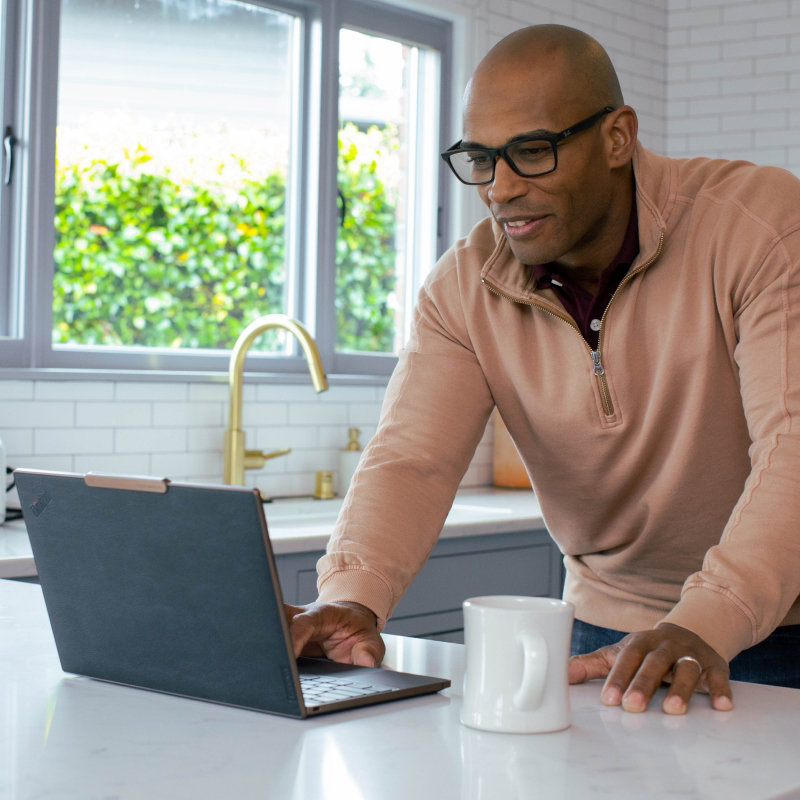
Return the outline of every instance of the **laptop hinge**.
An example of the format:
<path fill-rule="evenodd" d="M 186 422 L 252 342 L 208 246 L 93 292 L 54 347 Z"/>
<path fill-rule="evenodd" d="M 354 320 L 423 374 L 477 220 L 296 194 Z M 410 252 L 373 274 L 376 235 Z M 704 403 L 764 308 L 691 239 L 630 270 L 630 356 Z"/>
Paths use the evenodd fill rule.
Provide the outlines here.
<path fill-rule="evenodd" d="M 118 489 L 165 494 L 168 490 L 170 481 L 166 478 L 156 478 L 143 476 L 106 475 L 89 472 L 83 477 L 87 486 L 98 488 Z"/>

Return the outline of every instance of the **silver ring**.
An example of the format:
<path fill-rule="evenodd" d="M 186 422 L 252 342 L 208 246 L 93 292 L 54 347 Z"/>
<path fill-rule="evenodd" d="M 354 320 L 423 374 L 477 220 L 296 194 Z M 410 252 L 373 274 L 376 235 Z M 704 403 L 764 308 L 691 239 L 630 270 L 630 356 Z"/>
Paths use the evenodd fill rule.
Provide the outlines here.
<path fill-rule="evenodd" d="M 696 665 L 702 674 L 704 668 L 698 660 L 692 656 L 686 655 L 686 656 L 679 657 L 675 663 L 676 667 L 683 662 L 690 662 Z"/>

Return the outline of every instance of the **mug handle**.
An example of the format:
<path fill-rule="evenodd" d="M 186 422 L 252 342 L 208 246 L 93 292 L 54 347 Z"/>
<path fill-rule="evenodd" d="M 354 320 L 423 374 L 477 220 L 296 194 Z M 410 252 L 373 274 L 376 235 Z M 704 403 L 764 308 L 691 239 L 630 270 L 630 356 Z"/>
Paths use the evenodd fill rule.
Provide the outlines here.
<path fill-rule="evenodd" d="M 513 698 L 514 706 L 521 710 L 534 710 L 541 705 L 547 670 L 547 643 L 541 635 L 533 631 L 522 631 L 517 635 L 517 640 L 523 647 L 523 670 L 522 681 Z"/>

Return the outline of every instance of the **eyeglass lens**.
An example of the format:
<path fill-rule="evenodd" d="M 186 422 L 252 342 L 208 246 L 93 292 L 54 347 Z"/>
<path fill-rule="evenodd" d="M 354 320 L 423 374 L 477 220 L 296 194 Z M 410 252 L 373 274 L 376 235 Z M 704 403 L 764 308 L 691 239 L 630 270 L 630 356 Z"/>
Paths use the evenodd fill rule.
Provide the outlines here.
<path fill-rule="evenodd" d="M 510 144 L 503 149 L 506 160 L 511 162 L 518 173 L 526 177 L 534 177 L 554 170 L 556 163 L 555 146 L 547 139 L 530 139 Z M 470 183 L 482 183 L 492 181 L 496 157 L 492 152 L 476 148 L 475 150 L 468 150 L 450 154 L 450 161 L 460 180 Z"/>

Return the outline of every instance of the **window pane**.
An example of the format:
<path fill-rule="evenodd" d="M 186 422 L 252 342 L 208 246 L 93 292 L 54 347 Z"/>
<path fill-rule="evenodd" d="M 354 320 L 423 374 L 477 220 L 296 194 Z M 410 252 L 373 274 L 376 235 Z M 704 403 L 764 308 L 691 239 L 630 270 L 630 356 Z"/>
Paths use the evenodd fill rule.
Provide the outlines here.
<path fill-rule="evenodd" d="M 438 54 L 434 51 L 375 35 L 344 29 L 340 31 L 339 163 L 338 168 L 340 217 L 337 242 L 336 299 L 338 351 L 397 353 L 403 343 L 422 270 L 429 268 L 435 261 L 438 122 Z"/>
<path fill-rule="evenodd" d="M 256 5 L 220 0 L 63 0 L 60 38 L 56 186 L 56 227 L 53 344 L 182 348 L 229 348 L 245 325 L 259 315 L 288 309 L 287 287 L 292 256 L 285 212 L 295 103 L 293 96 L 299 24 L 295 17 Z M 280 337 L 262 337 L 257 344 L 264 349 L 279 349 Z"/>

